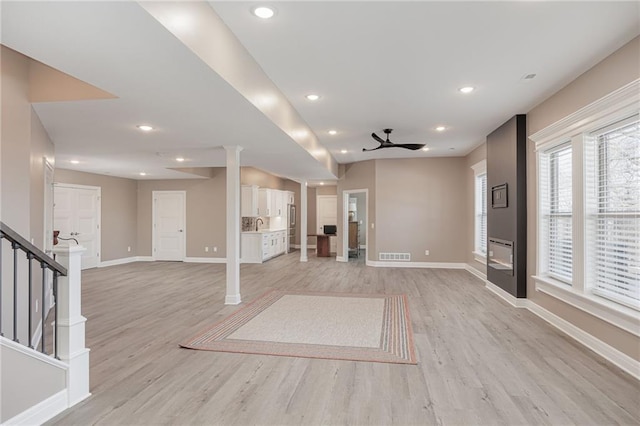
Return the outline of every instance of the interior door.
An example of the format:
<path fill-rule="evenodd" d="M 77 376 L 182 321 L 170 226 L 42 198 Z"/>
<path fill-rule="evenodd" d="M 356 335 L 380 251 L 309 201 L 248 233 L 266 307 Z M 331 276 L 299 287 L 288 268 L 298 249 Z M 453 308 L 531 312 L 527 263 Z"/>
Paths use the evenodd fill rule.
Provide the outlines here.
<path fill-rule="evenodd" d="M 153 191 L 153 199 L 154 257 L 157 260 L 172 261 L 183 261 L 185 256 L 185 207 L 186 195 L 184 191 Z"/>
<path fill-rule="evenodd" d="M 86 250 L 82 256 L 81 268 L 86 269 L 98 266 L 100 258 L 99 248 L 100 242 L 100 188 L 94 187 L 66 186 L 57 183 L 54 187 L 54 214 L 53 223 L 54 229 L 60 231 L 59 237 L 67 239 L 76 239 Z"/>
<path fill-rule="evenodd" d="M 323 229 L 324 225 L 337 225 L 337 195 L 319 195 L 317 198 L 317 234 L 324 234 Z M 330 251 L 334 253 L 337 251 L 337 242 L 336 237 L 330 237 Z"/>

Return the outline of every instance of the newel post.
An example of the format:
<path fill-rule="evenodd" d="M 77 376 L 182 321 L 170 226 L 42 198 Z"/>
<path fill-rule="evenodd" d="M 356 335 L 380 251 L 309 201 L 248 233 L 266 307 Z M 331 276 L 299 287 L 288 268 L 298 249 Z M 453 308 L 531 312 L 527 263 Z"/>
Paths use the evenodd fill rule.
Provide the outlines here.
<path fill-rule="evenodd" d="M 90 396 L 89 387 L 89 350 L 85 346 L 85 326 L 86 318 L 81 315 L 81 261 L 82 253 L 86 250 L 83 246 L 55 247 L 53 251 L 56 255 L 56 260 L 63 266 L 67 268 L 67 277 L 58 277 L 58 286 L 56 300 L 58 311 L 58 323 L 55 329 L 58 334 L 58 353 L 60 360 L 68 364 L 67 381 L 68 405 L 71 406 Z"/>

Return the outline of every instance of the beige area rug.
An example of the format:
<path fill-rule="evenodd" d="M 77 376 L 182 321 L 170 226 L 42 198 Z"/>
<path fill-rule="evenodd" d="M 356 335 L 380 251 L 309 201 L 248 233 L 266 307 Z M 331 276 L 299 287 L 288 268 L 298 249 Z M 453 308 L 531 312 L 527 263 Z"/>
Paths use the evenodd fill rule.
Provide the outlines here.
<path fill-rule="evenodd" d="M 412 329 L 405 295 L 389 295 L 338 293 L 313 293 L 272 291 L 267 293 L 216 324 L 180 345 L 185 348 L 202 350 L 286 356 L 394 363 L 416 364 L 414 350 Z"/>

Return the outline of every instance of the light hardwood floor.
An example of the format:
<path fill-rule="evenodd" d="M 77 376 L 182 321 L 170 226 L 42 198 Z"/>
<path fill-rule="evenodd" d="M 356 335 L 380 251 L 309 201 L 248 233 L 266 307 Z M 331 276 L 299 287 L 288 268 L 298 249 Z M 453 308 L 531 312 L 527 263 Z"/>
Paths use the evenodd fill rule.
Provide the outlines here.
<path fill-rule="evenodd" d="M 201 424 L 274 425 L 411 425 L 448 424 L 458 425 L 531 424 L 577 425 L 640 424 L 640 383 L 628 375 L 525 310 L 513 308 L 484 288 L 482 281 L 464 270 L 368 268 L 361 261 L 338 263 L 328 258 L 309 257 L 309 263 L 300 263 L 296 252 L 259 265 L 241 265 L 242 299 L 247 303 L 271 288 L 368 293 L 407 293 L 418 359 L 418 366 L 194 351 L 178 348 L 178 343 L 239 308 L 223 305 L 225 293 L 225 265 L 188 264 L 168 262 L 138 263 L 93 270 L 83 272 L 83 314 L 88 318 L 86 339 L 91 355 L 91 397 L 55 418 L 50 424 L 69 425 Z"/>

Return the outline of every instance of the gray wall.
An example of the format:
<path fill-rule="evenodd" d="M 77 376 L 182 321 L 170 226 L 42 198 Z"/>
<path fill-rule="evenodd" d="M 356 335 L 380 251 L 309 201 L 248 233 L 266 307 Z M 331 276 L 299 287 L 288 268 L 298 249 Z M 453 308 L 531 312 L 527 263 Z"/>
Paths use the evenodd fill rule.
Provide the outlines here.
<path fill-rule="evenodd" d="M 138 223 L 137 236 L 138 256 L 152 256 L 152 191 L 186 191 L 186 257 L 226 258 L 226 172 L 224 168 L 219 168 L 217 174 L 210 179 L 156 180 L 144 180 L 138 181 L 138 188 L 137 217 Z M 205 246 L 210 247 L 210 252 L 205 252 Z M 217 252 L 213 252 L 213 247 L 217 247 Z"/>
<path fill-rule="evenodd" d="M 528 112 L 528 135 L 533 134 L 551 124 L 640 77 L 640 36 L 636 38 L 592 68 L 552 96 Z M 527 282 L 528 296 L 532 301 L 572 324 L 636 360 L 640 360 L 640 338 L 629 333 L 546 294 L 536 291 L 533 279 L 529 278 Z M 528 262 L 527 269 L 532 273 L 536 269 L 537 253 L 535 228 L 537 216 L 536 191 L 537 174 L 534 144 L 529 140 L 528 147 L 528 186 L 527 191 L 528 203 Z"/>
<path fill-rule="evenodd" d="M 53 145 L 31 105 L 29 99 L 30 83 L 29 79 L 30 59 L 2 45 L 1 52 L 0 70 L 2 82 L 1 100 L 0 171 L 0 220 L 13 229 L 40 249 L 44 249 L 44 156 L 53 161 Z M 2 289 L 2 322 L 5 336 L 12 337 L 6 327 L 12 327 L 13 310 L 12 306 L 13 290 L 10 285 Z M 18 310 L 19 328 L 18 336 L 22 342 L 27 340 L 28 306 L 21 304 Z M 42 310 L 41 294 L 35 294 L 31 302 L 33 317 L 37 326 L 39 314 L 35 312 L 36 302 Z M 18 285 L 18 296 L 27 300 L 27 280 L 20 278 Z M 3 240 L 3 265 L 10 265 L 12 261 L 8 243 Z M 2 278 L 5 283 L 12 280 L 11 268 L 2 268 Z M 19 256 L 19 268 L 24 271 L 28 268 L 26 260 Z M 34 280 L 41 280 L 40 268 L 34 268 Z"/>
<path fill-rule="evenodd" d="M 377 260 L 380 252 L 402 253 L 410 252 L 412 262 L 466 262 L 466 256 L 466 192 L 465 183 L 466 161 L 461 157 L 453 158 L 433 158 L 376 160 L 376 217 L 376 250 L 369 259 Z M 430 254 L 425 256 L 425 250 L 429 250 Z"/>
<path fill-rule="evenodd" d="M 138 251 L 137 244 L 138 223 L 137 219 L 138 185 L 136 180 L 81 172 L 56 168 L 54 175 L 54 182 L 101 187 L 101 261 L 108 261 L 135 256 Z M 131 252 L 126 251 L 131 246 Z"/>

